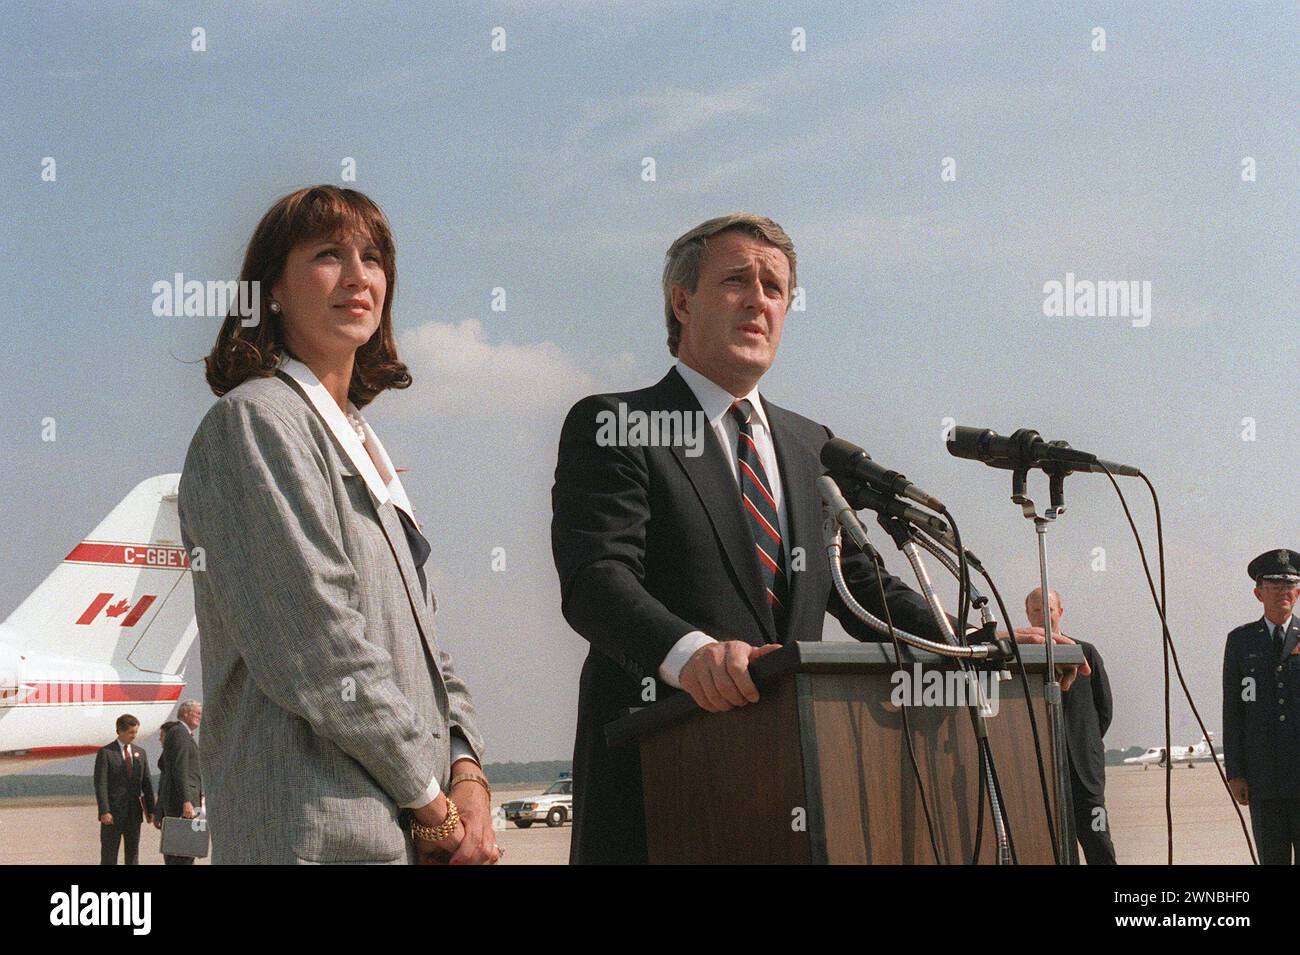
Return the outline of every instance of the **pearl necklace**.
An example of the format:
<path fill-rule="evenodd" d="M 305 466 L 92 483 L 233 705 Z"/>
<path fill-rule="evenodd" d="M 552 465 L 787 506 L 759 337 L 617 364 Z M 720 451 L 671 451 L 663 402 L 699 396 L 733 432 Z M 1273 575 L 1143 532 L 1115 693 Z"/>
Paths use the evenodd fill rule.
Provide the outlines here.
<path fill-rule="evenodd" d="M 346 417 L 349 423 L 353 428 L 359 441 L 363 444 L 366 442 L 366 437 L 365 430 L 359 417 L 354 415 L 350 412 L 346 412 Z"/>

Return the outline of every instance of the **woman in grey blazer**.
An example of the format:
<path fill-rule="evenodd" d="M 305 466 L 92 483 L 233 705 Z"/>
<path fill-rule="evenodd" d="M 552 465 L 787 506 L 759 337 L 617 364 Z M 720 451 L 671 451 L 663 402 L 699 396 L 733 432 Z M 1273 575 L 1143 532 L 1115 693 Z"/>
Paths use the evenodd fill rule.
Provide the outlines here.
<path fill-rule="evenodd" d="M 179 490 L 181 533 L 191 556 L 203 673 L 205 715 L 200 743 L 213 863 L 494 862 L 499 858 L 491 822 L 490 790 L 479 766 L 483 747 L 468 690 L 435 640 L 434 600 L 422 566 L 429 552 L 391 459 L 358 411 L 385 389 L 409 387 L 411 379 L 396 353 L 391 315 L 396 279 L 394 242 L 383 211 L 359 192 L 326 185 L 300 190 L 279 200 L 262 218 L 247 249 L 240 280 L 253 288 L 254 315 L 228 315 L 206 364 L 208 383 L 219 397 L 198 428 L 189 449 Z"/>

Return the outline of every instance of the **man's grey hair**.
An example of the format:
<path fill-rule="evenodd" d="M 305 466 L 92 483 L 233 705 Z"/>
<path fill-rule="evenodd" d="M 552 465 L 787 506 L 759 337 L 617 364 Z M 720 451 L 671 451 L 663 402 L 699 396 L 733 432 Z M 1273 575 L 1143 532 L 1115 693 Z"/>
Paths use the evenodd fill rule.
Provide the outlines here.
<path fill-rule="evenodd" d="M 182 702 L 179 706 L 176 714 L 178 720 L 186 718 L 197 708 L 203 707 L 201 701 L 191 699 Z"/>
<path fill-rule="evenodd" d="M 681 325 L 676 317 L 672 302 L 672 288 L 679 285 L 691 293 L 696 290 L 703 261 L 708 251 L 708 239 L 724 232 L 740 231 L 773 245 L 785 254 L 789 264 L 789 292 L 796 288 L 796 254 L 792 240 L 779 224 L 767 217 L 741 212 L 714 218 L 701 223 L 674 241 L 667 251 L 662 280 L 669 352 L 677 357 L 681 334 Z"/>

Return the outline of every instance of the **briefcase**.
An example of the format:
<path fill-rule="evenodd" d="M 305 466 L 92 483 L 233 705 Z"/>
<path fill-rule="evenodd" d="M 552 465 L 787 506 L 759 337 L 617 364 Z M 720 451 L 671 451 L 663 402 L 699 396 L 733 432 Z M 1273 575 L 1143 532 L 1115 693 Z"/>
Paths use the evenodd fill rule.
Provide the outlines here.
<path fill-rule="evenodd" d="M 188 819 L 177 817 L 164 817 L 162 829 L 161 852 L 165 855 L 207 858 L 209 843 L 205 818 Z"/>

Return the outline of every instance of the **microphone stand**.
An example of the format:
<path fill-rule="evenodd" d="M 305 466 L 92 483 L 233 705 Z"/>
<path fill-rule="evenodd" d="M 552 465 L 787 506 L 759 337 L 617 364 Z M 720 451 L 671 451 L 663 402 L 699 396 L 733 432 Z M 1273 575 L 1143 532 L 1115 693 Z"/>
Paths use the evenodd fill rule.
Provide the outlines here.
<path fill-rule="evenodd" d="M 959 643 L 920 558 L 918 543 L 937 557 L 949 571 L 959 576 L 959 568 L 917 530 L 891 509 L 879 507 L 880 501 L 871 506 L 878 511 L 881 524 L 907 556 L 915 572 L 929 608 L 946 642 L 936 643 L 889 627 L 861 606 L 847 587 L 841 564 L 840 513 L 829 499 L 824 506 L 823 532 L 833 581 L 842 600 L 853 614 L 873 629 L 912 647 L 959 659 L 1005 660 L 1012 654 L 1008 641 L 996 640 L 996 624 L 984 597 L 979 602 L 983 632 L 991 642 L 971 646 Z M 987 786 L 997 845 L 997 865 L 1014 863 L 1006 812 L 1001 800 L 983 714 L 990 708 L 976 677 L 977 704 L 968 708 L 983 761 L 983 784 Z M 863 537 L 867 556 L 880 566 L 880 557 Z M 941 533 L 930 521 L 928 532 L 948 536 L 946 526 Z M 962 665 L 963 674 L 971 673 Z"/>
<path fill-rule="evenodd" d="M 1013 469 L 1011 500 L 1021 506 L 1023 516 L 1034 523 L 1037 541 L 1045 634 L 1046 668 L 1043 693 L 1048 714 L 1052 744 L 1056 802 L 1056 831 L 1059 844 L 1058 857 L 1064 864 L 1077 865 L 1077 845 L 1072 815 L 1069 811 L 1070 795 L 1067 785 L 1069 770 L 1065 739 L 1062 694 L 1054 663 L 1054 636 L 1051 619 L 1049 577 L 1046 553 L 1046 532 L 1048 525 L 1066 511 L 1063 492 L 1064 478 L 1072 470 L 1064 464 L 1046 464 L 1041 467 L 1049 477 L 1049 505 L 1041 516 L 1027 492 L 1027 467 Z"/>
<path fill-rule="evenodd" d="M 1007 822 L 995 780 L 985 715 L 992 709 L 974 670 L 968 670 L 964 664 L 959 664 L 967 681 L 967 686 L 974 685 L 976 693 L 976 703 L 968 706 L 978 747 L 985 756 L 984 765 L 985 782 L 988 790 L 997 846 L 997 865 L 1011 865 L 1012 859 Z M 944 613 L 937 594 L 921 559 L 917 532 L 897 517 L 880 514 L 877 521 L 908 559 L 917 577 L 918 585 L 930 608 L 931 613 L 949 644 L 960 645 L 948 616 Z M 993 620 L 985 599 L 981 608 L 981 618 L 987 632 L 993 630 L 987 624 Z M 965 629 L 965 623 L 958 620 L 958 625 Z"/>
<path fill-rule="evenodd" d="M 837 517 L 830 507 L 823 506 L 823 537 L 833 582 L 837 592 L 852 614 L 874 631 L 887 637 L 891 635 L 891 629 L 885 621 L 877 617 L 859 603 L 849 589 L 843 574 L 841 533 Z M 933 641 L 910 633 L 895 626 L 892 633 L 901 643 L 942 656 L 958 658 L 1002 660 L 1011 655 L 1002 641 L 964 645 Z M 870 558 L 879 562 L 873 548 Z"/>

